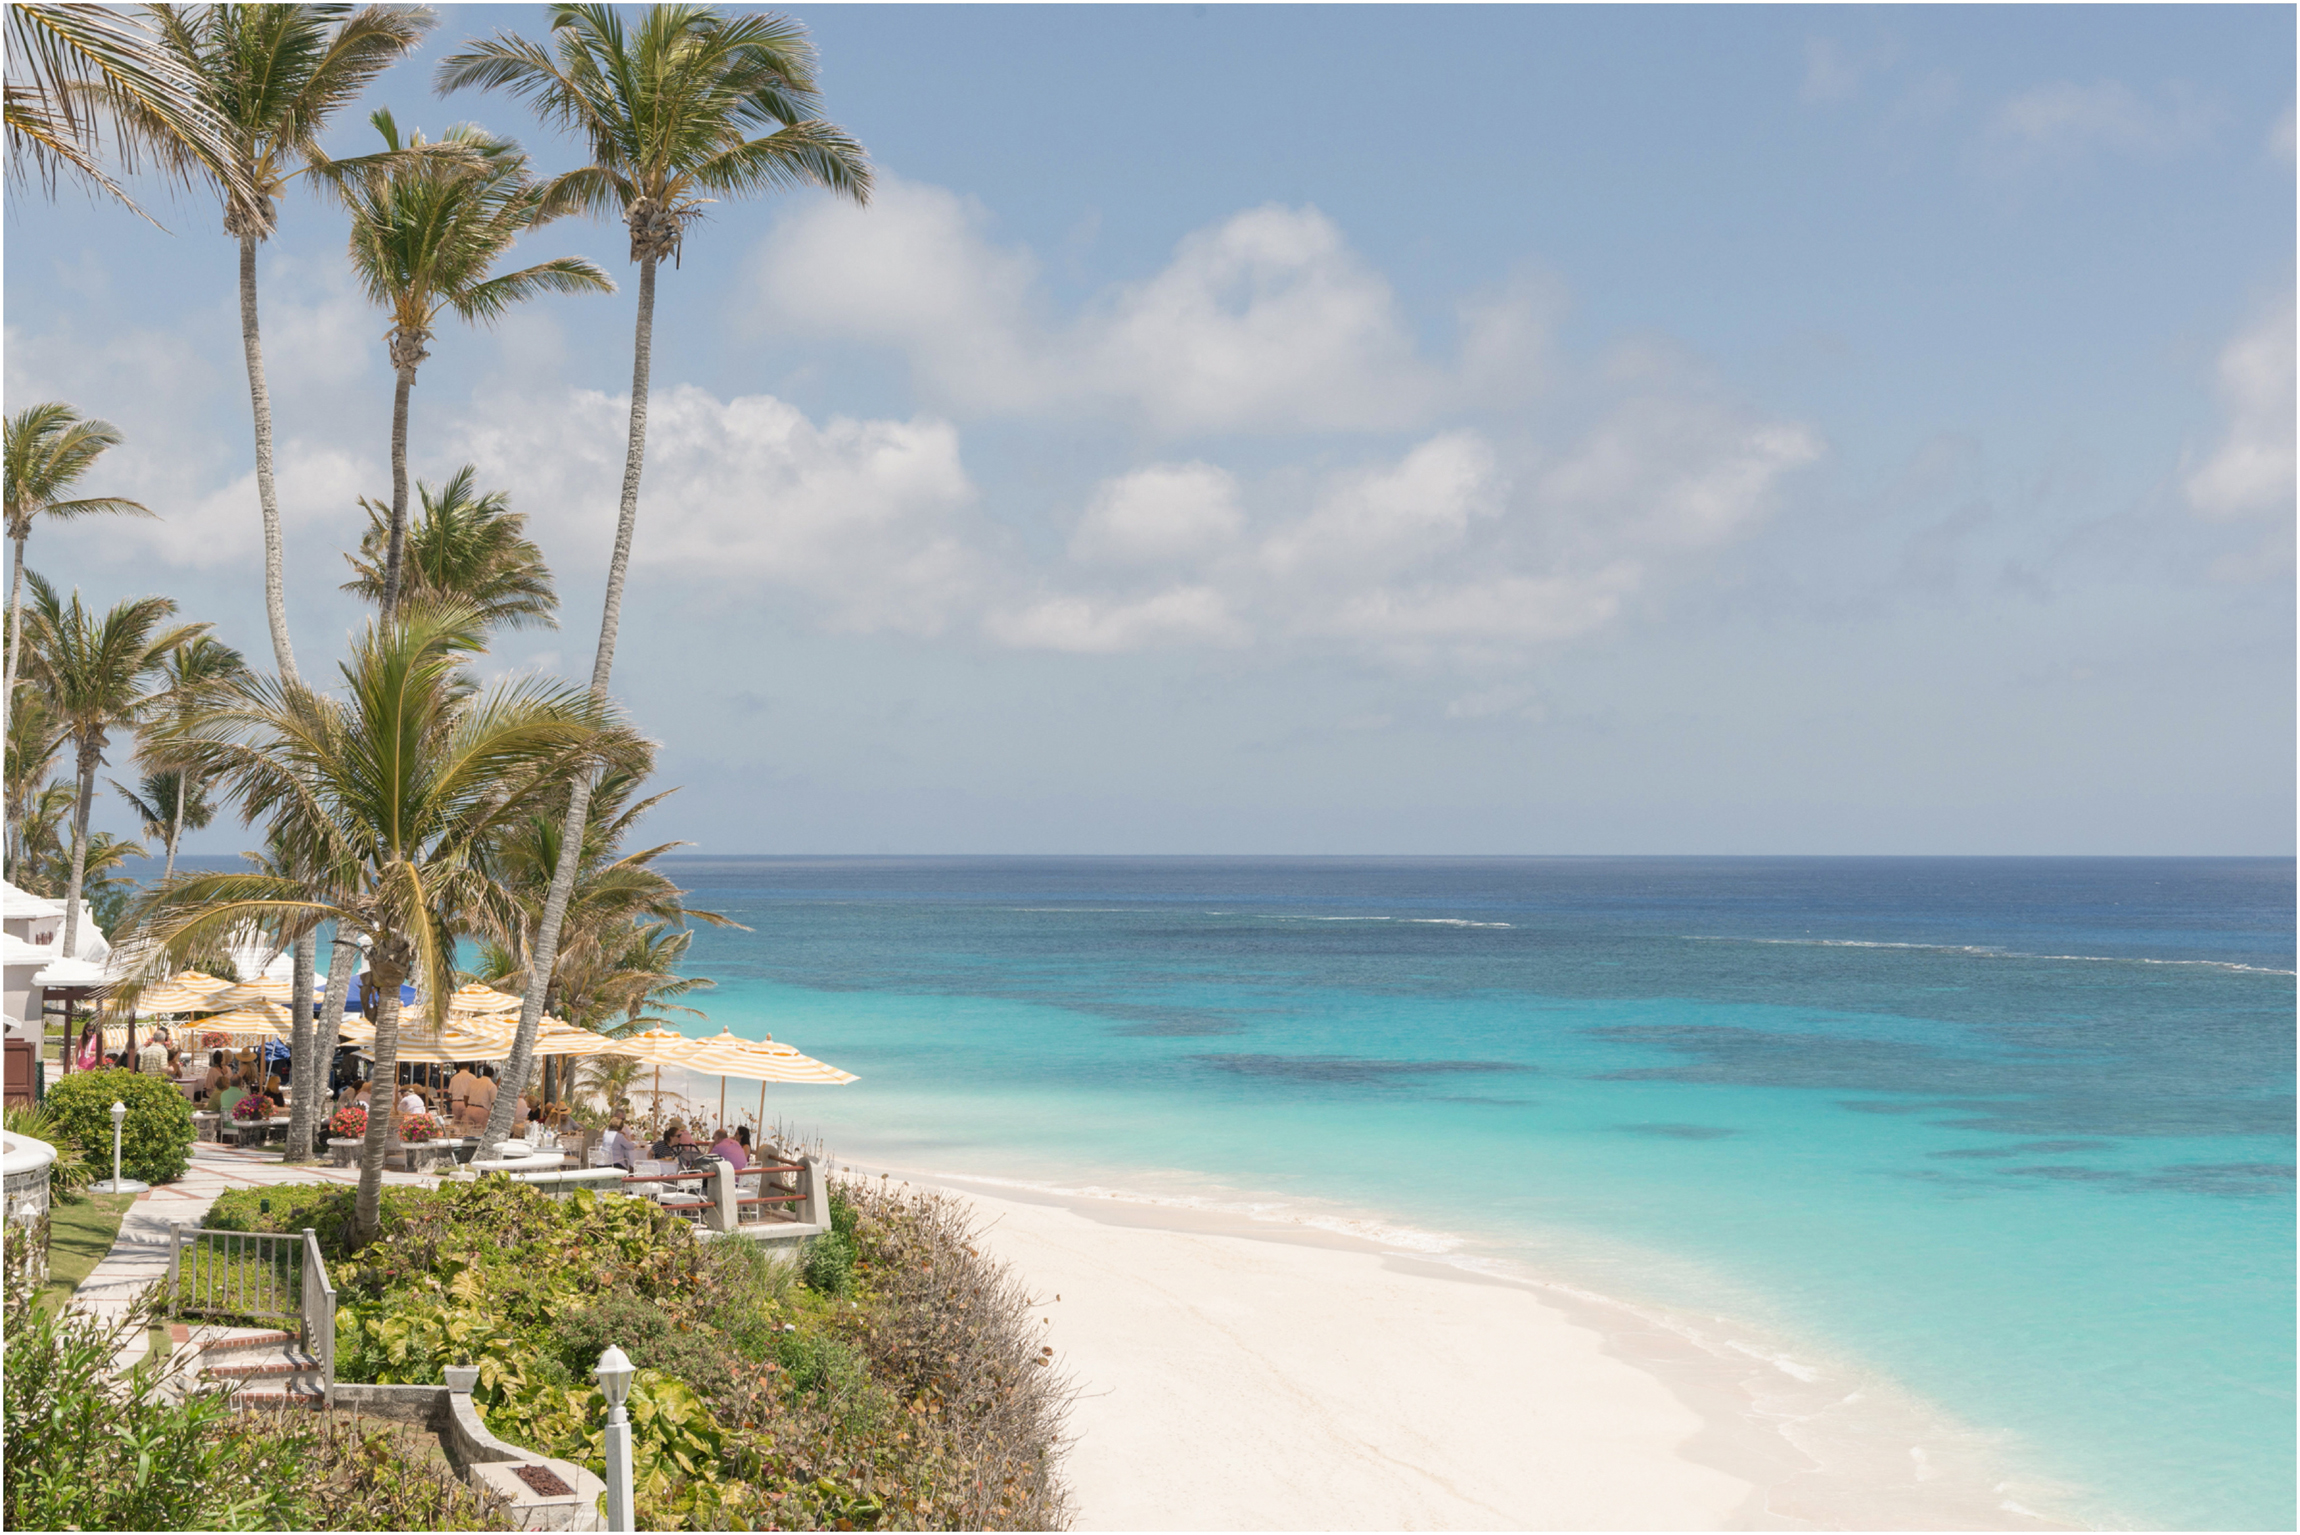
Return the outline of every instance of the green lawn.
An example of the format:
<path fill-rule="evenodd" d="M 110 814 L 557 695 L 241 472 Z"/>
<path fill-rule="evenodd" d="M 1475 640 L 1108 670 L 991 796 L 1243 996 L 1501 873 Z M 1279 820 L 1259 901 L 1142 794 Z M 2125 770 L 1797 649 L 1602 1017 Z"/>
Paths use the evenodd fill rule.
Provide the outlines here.
<path fill-rule="evenodd" d="M 55 1203 L 50 1216 L 49 1277 L 43 1293 L 44 1303 L 60 1308 L 78 1285 L 113 1246 L 124 1214 L 136 1199 L 133 1194 L 90 1194 L 77 1204 Z"/>

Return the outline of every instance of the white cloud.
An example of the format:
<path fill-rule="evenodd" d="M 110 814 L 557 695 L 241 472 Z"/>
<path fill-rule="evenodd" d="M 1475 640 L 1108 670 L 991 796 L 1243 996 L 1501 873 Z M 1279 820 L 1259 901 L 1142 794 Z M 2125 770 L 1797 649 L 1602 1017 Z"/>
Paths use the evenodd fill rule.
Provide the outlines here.
<path fill-rule="evenodd" d="M 1644 377 L 1590 429 L 1560 451 L 1521 444 L 1507 450 L 1466 428 L 1438 433 L 1393 457 L 1325 473 L 1300 495 L 1295 471 L 1248 488 L 1203 465 L 1187 466 L 1203 487 L 1220 486 L 1224 521 L 1219 539 L 1181 536 L 1164 549 L 1155 590 L 1046 595 L 994 609 L 984 629 L 997 642 L 1018 647 L 1100 651 L 1248 642 L 1409 662 L 1506 663 L 1611 623 L 1634 595 L 1652 590 L 1705 551 L 1746 535 L 1764 519 L 1781 478 L 1822 451 L 1809 428 L 1753 416 L 1700 393 Z M 1138 492 L 1180 477 L 1167 465 L 1105 483 L 1095 498 L 1097 510 L 1124 500 L 1150 517 L 1162 503 Z"/>
<path fill-rule="evenodd" d="M 1069 543 L 1072 556 L 1084 562 L 1124 565 L 1160 564 L 1213 553 L 1235 541 L 1243 525 L 1236 481 L 1226 470 L 1194 460 L 1188 463 L 1155 465 L 1103 482 Z"/>
<path fill-rule="evenodd" d="M 1250 640 L 1252 632 L 1229 611 L 1223 595 L 1209 586 L 1178 586 L 1133 602 L 1096 600 L 1078 597 L 1051 597 L 1013 612 L 992 612 L 985 620 L 985 631 L 996 641 L 1014 647 L 1093 653 L 1132 651 L 1160 645 L 1238 645 Z"/>
<path fill-rule="evenodd" d="M 2218 360 L 2216 390 L 2228 419 L 2225 430 L 2213 453 L 2185 479 L 2185 492 L 2195 513 L 2214 520 L 2272 519 L 2278 533 L 2271 540 L 2288 547 L 2295 504 L 2295 309 L 2288 298 L 2252 322 L 2227 343 Z"/>
<path fill-rule="evenodd" d="M 762 394 L 722 401 L 698 387 L 686 385 L 658 393 L 650 403 L 647 465 L 633 565 L 671 571 L 699 588 L 768 584 L 805 595 L 829 628 L 936 633 L 976 597 L 985 566 L 957 521 L 976 494 L 960 460 L 958 433 L 943 421 L 834 418 L 819 425 L 783 401 Z M 578 536 L 603 546 L 612 528 L 628 401 L 580 390 L 569 397 L 500 408 L 466 428 L 461 445 L 487 482 L 520 485 L 522 506 L 583 508 Z"/>
<path fill-rule="evenodd" d="M 1501 486 L 1492 450 L 1478 433 L 1455 430 L 1416 446 L 1394 466 L 1367 468 L 1335 477 L 1308 516 L 1278 531 L 1261 547 L 1261 562 L 1280 577 L 1335 572 L 1378 579 L 1462 546 L 1474 518 L 1494 516 L 1500 509 Z"/>
<path fill-rule="evenodd" d="M 940 408 L 961 415 L 1102 413 L 1134 421 L 1162 434 L 1401 429 L 1424 424 L 1441 408 L 1535 367 L 1551 305 L 1524 281 L 1464 311 L 1463 362 L 1451 371 L 1422 357 L 1387 280 L 1350 250 L 1339 229 L 1316 208 L 1254 207 L 1183 238 L 1166 267 L 1141 282 L 1112 287 L 1069 319 L 1053 319 L 1030 254 L 992 243 L 983 209 L 943 189 L 889 177 L 867 211 L 824 200 L 787 219 L 760 247 L 753 265 L 762 326 L 867 341 L 903 352 L 919 388 Z"/>
<path fill-rule="evenodd" d="M 2152 158 L 2167 156 L 2206 140 L 2218 120 L 2218 112 L 2180 84 L 2167 86 L 2160 101 L 2148 101 L 2120 81 L 2105 79 L 2086 86 L 2063 80 L 2037 86 L 2008 99 L 1997 111 L 1988 133 L 1998 158 L 2012 164 L 2071 159 L 2096 149 Z"/>

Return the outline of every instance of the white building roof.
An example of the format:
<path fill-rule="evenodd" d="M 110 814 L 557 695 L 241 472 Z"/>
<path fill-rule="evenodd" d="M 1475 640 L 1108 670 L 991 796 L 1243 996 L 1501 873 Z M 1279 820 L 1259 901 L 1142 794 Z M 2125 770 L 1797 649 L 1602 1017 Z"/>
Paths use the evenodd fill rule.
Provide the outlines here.
<path fill-rule="evenodd" d="M 111 972 L 102 964 L 83 958 L 57 958 L 45 968 L 34 975 L 33 984 L 43 987 L 70 987 L 103 985 L 114 978 Z"/>
<path fill-rule="evenodd" d="M 15 935 L 0 932 L 0 966 L 11 968 L 26 965 L 44 965 L 60 957 L 60 948 L 54 943 L 44 945 L 32 943 Z"/>
<path fill-rule="evenodd" d="M 61 902 L 32 894 L 0 879 L 0 919 L 15 920 L 64 915 L 65 907 Z"/>

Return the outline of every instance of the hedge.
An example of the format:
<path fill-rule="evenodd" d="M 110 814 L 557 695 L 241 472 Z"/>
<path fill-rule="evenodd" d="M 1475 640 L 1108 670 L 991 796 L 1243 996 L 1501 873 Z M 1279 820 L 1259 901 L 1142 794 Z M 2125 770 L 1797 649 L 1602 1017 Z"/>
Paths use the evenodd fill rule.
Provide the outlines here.
<path fill-rule="evenodd" d="M 190 1106 L 175 1085 L 162 1077 L 115 1068 L 71 1073 L 49 1087 L 41 1104 L 65 1136 L 78 1146 L 103 1179 L 111 1176 L 112 1129 L 111 1104 L 121 1101 L 128 1109 L 122 1136 L 122 1175 L 155 1185 L 176 1180 L 186 1170 L 195 1136 Z"/>

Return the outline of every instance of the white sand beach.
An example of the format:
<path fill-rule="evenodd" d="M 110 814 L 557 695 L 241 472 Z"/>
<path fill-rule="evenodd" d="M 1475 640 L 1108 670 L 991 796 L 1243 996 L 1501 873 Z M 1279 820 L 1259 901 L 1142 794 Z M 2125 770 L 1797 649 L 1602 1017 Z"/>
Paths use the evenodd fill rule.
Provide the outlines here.
<path fill-rule="evenodd" d="M 1068 1463 L 1083 1529 L 1709 1529 L 1752 1525 L 1758 1487 L 1683 1454 L 1706 1424 L 1656 1376 L 1608 1353 L 1600 1336 L 1530 1290 L 1387 1255 L 1347 1238 L 1256 1232 L 1245 1222 L 1106 1200 L 995 1195 L 949 1182 L 981 1211 L 987 1245 L 1041 1292 L 1044 1335 L 1080 1390 Z"/>

